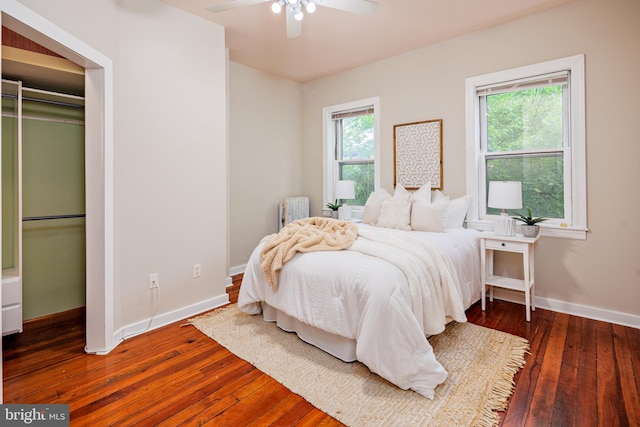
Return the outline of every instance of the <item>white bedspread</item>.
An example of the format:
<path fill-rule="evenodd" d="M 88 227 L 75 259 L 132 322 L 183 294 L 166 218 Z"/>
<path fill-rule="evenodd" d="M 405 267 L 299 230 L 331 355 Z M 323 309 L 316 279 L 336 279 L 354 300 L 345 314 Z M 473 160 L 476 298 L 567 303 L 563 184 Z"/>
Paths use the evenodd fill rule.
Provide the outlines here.
<path fill-rule="evenodd" d="M 425 336 L 441 332 L 448 320 L 467 321 L 463 310 L 479 298 L 480 293 L 478 232 L 464 229 L 451 229 L 443 233 L 407 232 L 359 225 L 359 237 L 349 250 L 334 252 L 312 252 L 297 255 L 282 268 L 277 291 L 272 290 L 260 266 L 261 242 L 254 251 L 246 268 L 238 300 L 239 309 L 255 315 L 261 312 L 261 302 L 265 302 L 295 319 L 333 334 L 356 340 L 356 357 L 375 373 L 404 389 L 412 389 L 426 397 L 433 398 L 435 387 L 446 379 L 447 373 L 437 360 Z"/>

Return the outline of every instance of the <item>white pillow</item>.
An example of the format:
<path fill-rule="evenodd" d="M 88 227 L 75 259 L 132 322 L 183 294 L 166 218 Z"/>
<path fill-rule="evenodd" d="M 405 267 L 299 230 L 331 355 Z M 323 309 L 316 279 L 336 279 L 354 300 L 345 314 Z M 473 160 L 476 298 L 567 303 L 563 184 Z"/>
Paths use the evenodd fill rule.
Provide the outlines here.
<path fill-rule="evenodd" d="M 386 198 L 391 198 L 391 195 L 383 188 L 381 188 L 371 193 L 365 204 L 364 209 L 362 223 L 374 225 L 377 223 L 382 203 Z"/>
<path fill-rule="evenodd" d="M 467 195 L 451 200 L 450 201 L 448 207 L 448 228 L 459 228 L 464 226 L 464 220 L 467 213 L 469 201 L 469 197 L 470 196 Z"/>
<path fill-rule="evenodd" d="M 466 195 L 461 197 L 451 200 L 450 201 L 448 209 L 448 228 L 459 228 L 464 226 L 464 220 L 467 212 L 469 200 L 469 196 Z M 448 196 L 445 196 L 440 190 L 435 190 L 433 200 L 434 202 L 443 198 L 448 198 Z"/>
<path fill-rule="evenodd" d="M 408 191 L 400 184 L 396 184 L 396 187 L 394 193 L 394 198 L 402 198 L 406 197 L 410 199 L 411 199 L 412 195 L 409 191 Z"/>
<path fill-rule="evenodd" d="M 414 203 L 419 202 L 427 205 L 431 203 L 431 182 L 429 181 L 417 190 L 413 192 L 413 197 Z"/>
<path fill-rule="evenodd" d="M 440 190 L 435 190 L 433 193 L 432 201 L 434 202 L 440 199 L 448 197 L 449 196 L 444 195 Z"/>
<path fill-rule="evenodd" d="M 433 203 L 428 204 L 421 202 L 414 203 L 411 212 L 411 229 L 419 231 L 440 232 L 444 232 L 447 227 L 449 198 L 445 197 L 446 198 L 441 198 Z"/>
<path fill-rule="evenodd" d="M 411 196 L 409 192 L 401 186 L 397 186 L 393 197 L 388 198 L 383 201 L 381 207 L 377 223 L 375 225 L 379 227 L 391 228 L 411 231 L 410 223 L 411 215 Z"/>

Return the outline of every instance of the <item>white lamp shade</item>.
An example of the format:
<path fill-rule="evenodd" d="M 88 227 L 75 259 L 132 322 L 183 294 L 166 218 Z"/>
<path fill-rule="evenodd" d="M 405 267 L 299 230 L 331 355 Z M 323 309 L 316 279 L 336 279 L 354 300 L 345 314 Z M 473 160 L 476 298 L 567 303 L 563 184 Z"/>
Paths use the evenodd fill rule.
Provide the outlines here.
<path fill-rule="evenodd" d="M 341 180 L 336 183 L 335 195 L 336 193 L 336 199 L 355 199 L 354 181 L 350 180 Z"/>
<path fill-rule="evenodd" d="M 489 184 L 489 190 L 487 206 L 492 208 L 507 209 L 518 209 L 522 208 L 522 199 L 521 182 L 513 181 L 491 181 Z"/>

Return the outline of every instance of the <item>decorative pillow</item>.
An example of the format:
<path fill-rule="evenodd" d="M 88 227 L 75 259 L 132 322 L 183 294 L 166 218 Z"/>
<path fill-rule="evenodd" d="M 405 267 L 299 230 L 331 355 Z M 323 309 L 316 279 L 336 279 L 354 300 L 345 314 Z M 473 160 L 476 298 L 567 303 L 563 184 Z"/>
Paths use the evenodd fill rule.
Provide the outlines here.
<path fill-rule="evenodd" d="M 450 201 L 448 207 L 448 228 L 459 228 L 464 226 L 464 220 L 466 216 L 468 208 L 469 201 L 469 197 L 470 196 L 467 195 L 451 200 Z"/>
<path fill-rule="evenodd" d="M 414 203 L 411 212 L 411 229 L 419 231 L 440 232 L 444 232 L 447 227 L 448 215 L 449 197 L 441 198 L 433 203 L 428 204 L 421 202 Z"/>
<path fill-rule="evenodd" d="M 391 195 L 383 188 L 382 188 L 371 193 L 365 204 L 363 214 L 362 223 L 374 225 L 377 223 L 382 203 L 386 198 L 391 198 Z"/>
<path fill-rule="evenodd" d="M 413 192 L 413 197 L 414 203 L 418 202 L 426 205 L 431 204 L 431 182 L 429 181 L 417 190 Z"/>
<path fill-rule="evenodd" d="M 434 202 L 440 200 L 440 199 L 448 197 L 449 196 L 447 196 L 439 190 L 435 190 L 433 193 L 432 201 Z"/>
<path fill-rule="evenodd" d="M 467 195 L 451 200 L 450 201 L 448 209 L 448 228 L 459 228 L 464 226 L 464 220 L 467 212 L 469 201 L 469 197 L 470 196 Z M 443 198 L 448 198 L 448 196 L 445 196 L 441 191 L 437 190 L 434 192 L 434 196 L 433 200 L 434 202 Z"/>
<path fill-rule="evenodd" d="M 411 229 L 410 224 L 411 206 L 411 201 L 410 194 L 403 187 L 402 189 L 406 194 L 401 191 L 399 193 L 397 187 L 394 197 L 385 199 L 382 203 L 377 223 L 375 225 L 379 227 L 392 228 L 410 231 Z"/>
<path fill-rule="evenodd" d="M 396 186 L 393 197 L 396 198 L 402 198 L 406 197 L 410 199 L 413 195 L 408 191 L 400 184 L 396 184 Z"/>

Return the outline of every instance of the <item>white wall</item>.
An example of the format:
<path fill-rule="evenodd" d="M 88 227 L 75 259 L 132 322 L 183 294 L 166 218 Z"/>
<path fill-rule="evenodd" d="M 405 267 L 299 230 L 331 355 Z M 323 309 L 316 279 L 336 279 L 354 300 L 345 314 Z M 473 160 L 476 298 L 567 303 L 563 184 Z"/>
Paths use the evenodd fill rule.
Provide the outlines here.
<path fill-rule="evenodd" d="M 612 316 L 629 314 L 636 323 L 640 314 L 640 224 L 634 217 L 640 210 L 640 169 L 637 164 L 640 154 L 640 132 L 638 128 L 640 113 L 640 81 L 637 77 L 640 66 L 640 26 L 637 22 L 640 12 L 640 3 L 636 0 L 580 0 L 545 12 L 480 31 L 306 84 L 304 88 L 304 152 L 304 191 L 312 197 L 315 214 L 320 214 L 322 195 L 322 132 L 320 114 L 322 107 L 374 96 L 380 96 L 381 124 L 382 186 L 389 190 L 393 188 L 393 124 L 443 118 L 444 168 L 444 191 L 452 196 L 465 194 L 465 123 L 464 86 L 466 78 L 492 72 L 583 53 L 586 58 L 587 176 L 589 234 L 586 241 L 544 238 L 539 242 L 536 252 L 537 293 L 549 302 L 569 303 L 587 313 L 593 308 L 614 312 Z"/>
<path fill-rule="evenodd" d="M 148 288 L 148 273 L 158 273 L 161 295 L 158 316 L 225 295 L 227 236 L 226 192 L 227 188 L 227 166 L 224 29 L 217 25 L 155 0 L 60 0 L 53 2 L 38 0 L 21 0 L 23 4 L 113 60 L 114 86 L 114 254 L 115 330 L 147 320 L 152 312 L 153 295 Z M 192 279 L 192 266 L 197 263 L 202 264 L 202 278 Z"/>
<path fill-rule="evenodd" d="M 237 63 L 229 62 L 229 96 L 230 180 L 229 184 L 230 192 L 230 265 L 234 274 L 243 271 L 233 271 L 233 267 L 244 265 L 258 242 L 263 236 L 277 232 L 275 202 L 289 196 L 303 195 L 302 170 L 302 85 Z"/>

